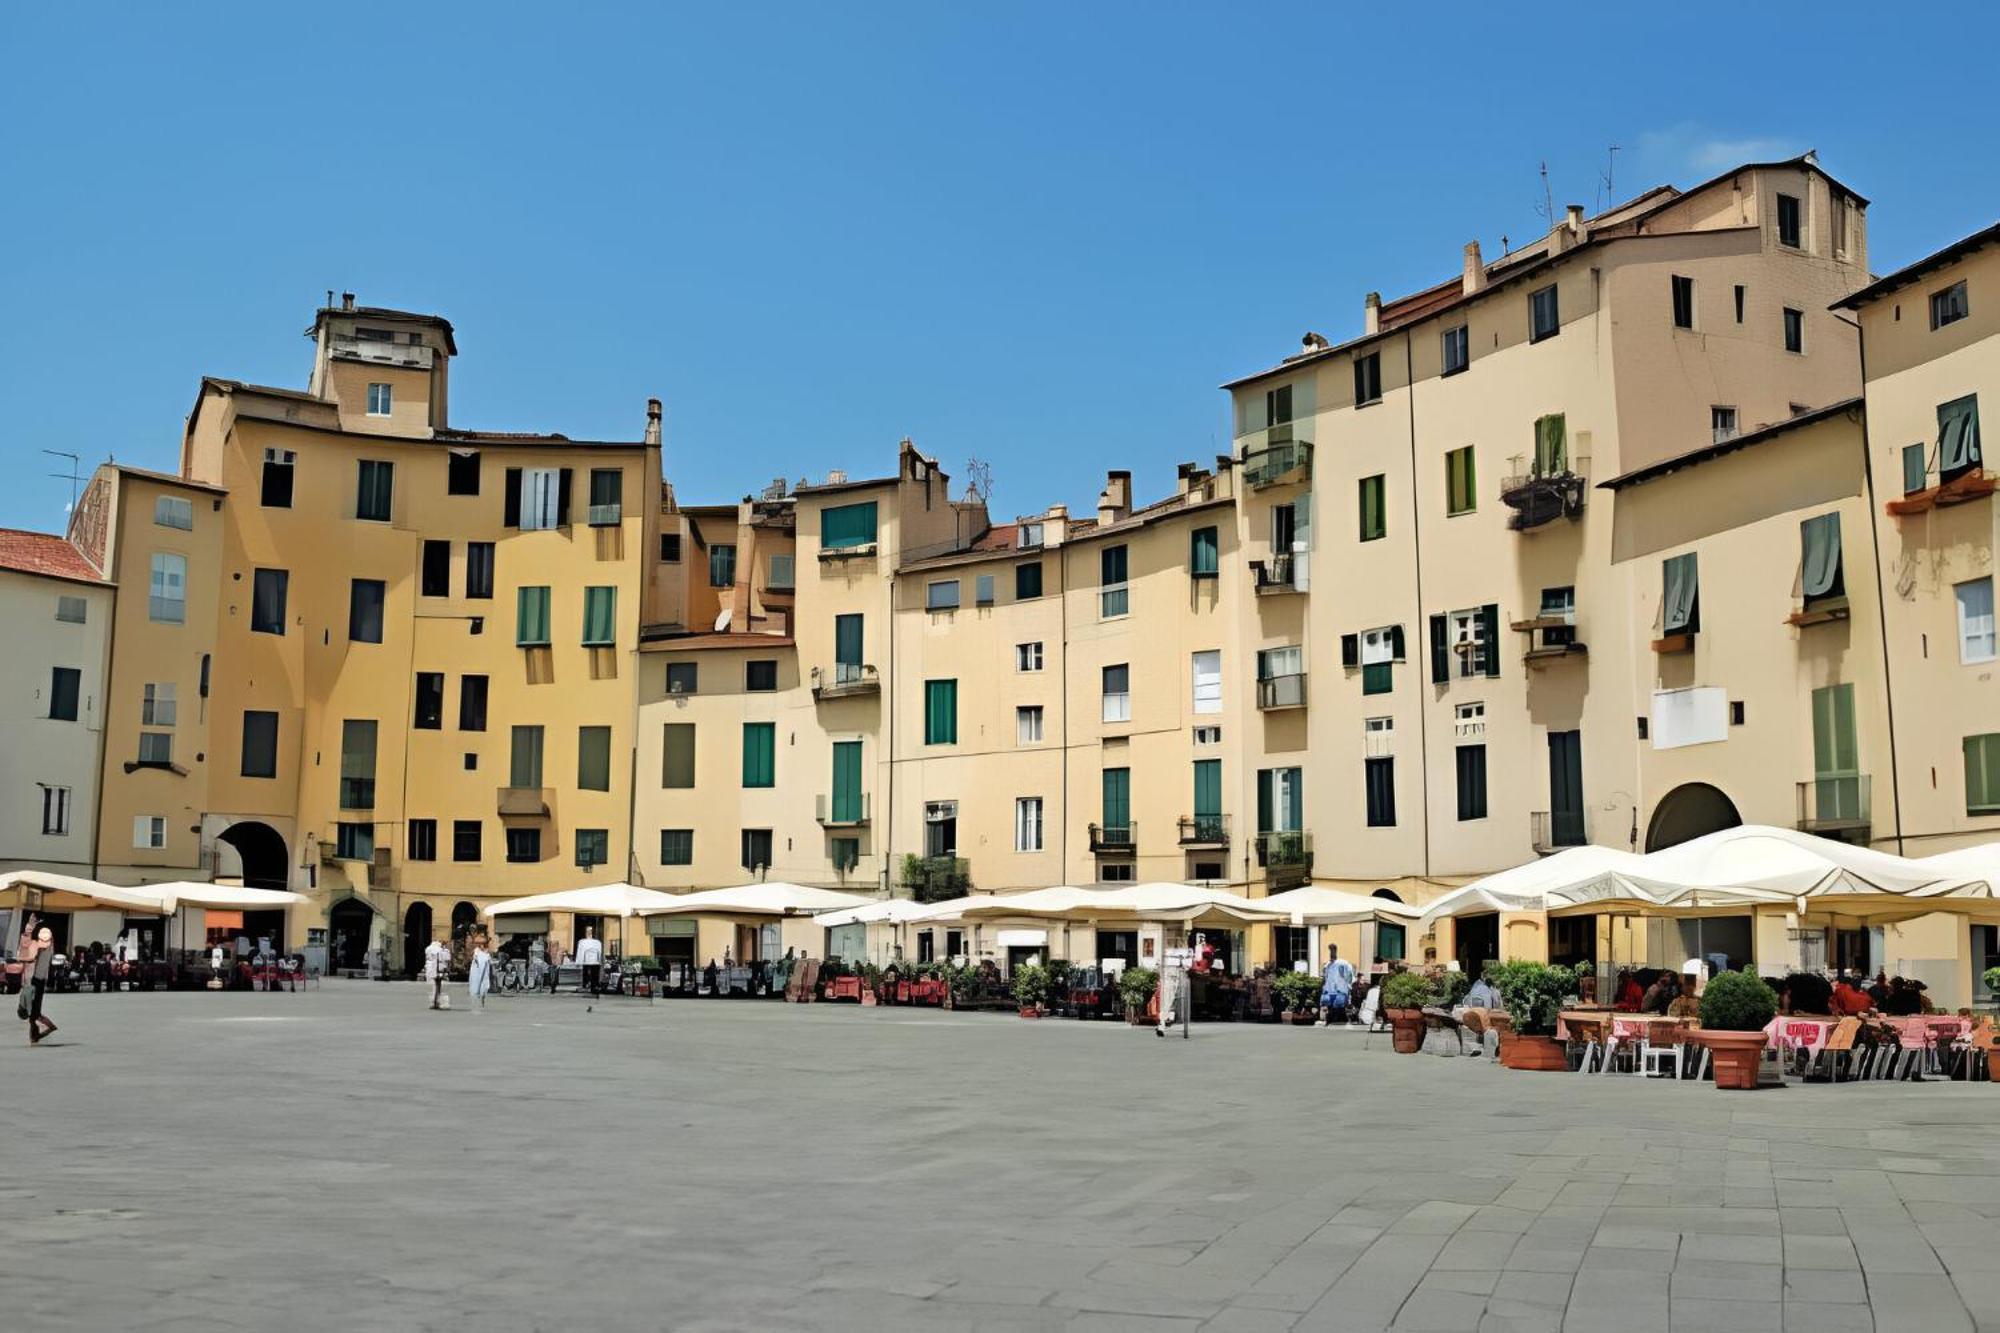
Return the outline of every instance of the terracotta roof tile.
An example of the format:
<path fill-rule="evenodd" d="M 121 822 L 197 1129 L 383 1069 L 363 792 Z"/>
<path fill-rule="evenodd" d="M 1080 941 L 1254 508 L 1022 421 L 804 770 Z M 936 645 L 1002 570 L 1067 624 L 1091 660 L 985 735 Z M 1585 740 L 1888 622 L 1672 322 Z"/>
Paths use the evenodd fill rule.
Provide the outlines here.
<path fill-rule="evenodd" d="M 0 568 L 31 574 L 94 583 L 104 582 L 93 566 L 66 538 L 53 534 L 0 528 Z"/>

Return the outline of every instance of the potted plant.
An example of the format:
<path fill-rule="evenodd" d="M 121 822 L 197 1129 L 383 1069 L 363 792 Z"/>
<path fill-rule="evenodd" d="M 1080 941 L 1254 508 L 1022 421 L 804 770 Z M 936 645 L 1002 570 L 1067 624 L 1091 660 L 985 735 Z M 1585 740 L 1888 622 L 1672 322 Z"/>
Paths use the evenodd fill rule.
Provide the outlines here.
<path fill-rule="evenodd" d="M 1573 968 L 1517 960 L 1495 968 L 1494 981 L 1509 1015 L 1509 1029 L 1501 1034 L 1499 1058 L 1503 1068 L 1564 1071 L 1568 1063 L 1563 1045 L 1554 1038 L 1564 1000 L 1576 991 L 1576 974 Z"/>
<path fill-rule="evenodd" d="M 1777 994 L 1760 978 L 1746 972 L 1723 972 L 1709 982 L 1700 999 L 1700 1025 L 1688 1035 L 1710 1051 L 1717 1088 L 1749 1090 L 1756 1088 L 1767 1039 L 1764 1029 L 1777 1014 Z"/>
<path fill-rule="evenodd" d="M 1041 965 L 1025 964 L 1016 968 L 1013 975 L 1013 991 L 1020 1015 L 1025 1018 L 1040 1018 L 1042 1004 L 1048 994 L 1049 972 Z"/>
<path fill-rule="evenodd" d="M 1393 1049 L 1398 1053 L 1416 1053 L 1421 1046 L 1425 1023 L 1422 1008 L 1436 1002 L 1438 995 L 1435 985 L 1429 977 L 1419 972 L 1406 970 L 1392 975 L 1383 983 L 1381 1006 L 1391 1025 Z"/>
<path fill-rule="evenodd" d="M 1309 1024 L 1316 1019 L 1321 983 L 1319 978 L 1310 973 L 1286 969 L 1271 978 L 1271 987 L 1281 1005 L 1280 1021 L 1295 1024 Z"/>
<path fill-rule="evenodd" d="M 1125 1006 L 1128 1022 L 1134 1025 L 1144 1025 L 1149 1021 L 1148 1008 L 1156 992 L 1158 978 L 1155 970 L 1142 967 L 1128 967 L 1121 972 L 1118 981 L 1119 994 Z"/>

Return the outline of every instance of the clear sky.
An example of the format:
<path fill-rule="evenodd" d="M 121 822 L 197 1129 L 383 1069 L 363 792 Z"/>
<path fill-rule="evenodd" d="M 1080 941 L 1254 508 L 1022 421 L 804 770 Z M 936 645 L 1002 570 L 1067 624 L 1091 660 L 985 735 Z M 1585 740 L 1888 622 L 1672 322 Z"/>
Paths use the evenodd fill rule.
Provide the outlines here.
<path fill-rule="evenodd" d="M 1480 7 L 1125 3 L 837 5 L 9 5 L 0 49 L 0 525 L 60 528 L 70 492 L 45 448 L 170 470 L 201 373 L 303 388 L 311 350 L 301 335 L 329 288 L 455 321 L 454 425 L 635 439 L 649 394 L 666 400 L 666 467 L 684 502 L 734 500 L 771 479 L 885 473 L 904 434 L 961 478 L 968 456 L 990 463 L 1002 519 L 1060 500 L 1088 508 L 1108 467 L 1132 468 L 1142 501 L 1170 489 L 1174 464 L 1228 449 L 1226 398 L 1215 385 L 1295 350 L 1303 330 L 1351 336 L 1370 288 L 1392 295 L 1456 274 L 1463 243 L 1538 234 L 1544 161 L 1555 203 L 1599 204 L 1611 144 L 1618 196 L 1816 147 L 1825 166 L 1869 198 L 1872 266 L 1887 270 L 2000 217 L 2000 110 L 1989 67 L 2000 38 L 1994 7 L 1701 5 Z"/>

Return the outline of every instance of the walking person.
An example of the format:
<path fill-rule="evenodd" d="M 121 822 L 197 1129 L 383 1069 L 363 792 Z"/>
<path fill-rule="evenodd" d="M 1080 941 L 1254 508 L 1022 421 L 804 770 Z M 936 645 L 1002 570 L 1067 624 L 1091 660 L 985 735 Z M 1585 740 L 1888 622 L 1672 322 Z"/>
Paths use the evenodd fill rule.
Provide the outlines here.
<path fill-rule="evenodd" d="M 24 965 L 22 980 L 22 997 L 18 1011 L 20 1017 L 29 1023 L 29 1042 L 34 1045 L 56 1030 L 56 1025 L 43 1014 L 44 998 L 51 980 L 55 948 L 52 929 L 39 923 L 39 916 L 30 916 L 20 944 L 19 957 Z"/>
<path fill-rule="evenodd" d="M 1315 1026 L 1326 1026 L 1337 1012 L 1342 1023 L 1346 1022 L 1355 978 L 1355 969 L 1351 963 L 1339 958 L 1337 944 L 1328 944 L 1328 961 L 1323 970 L 1323 981 L 1320 999 L 1321 1015 Z"/>
<path fill-rule="evenodd" d="M 577 941 L 575 959 L 582 971 L 581 988 L 587 989 L 594 999 L 600 996 L 603 948 L 602 942 L 595 937 L 594 928 L 586 925 L 583 938 Z"/>
<path fill-rule="evenodd" d="M 468 986 L 470 1003 L 483 1010 L 486 995 L 491 989 L 492 956 L 486 936 L 482 933 L 474 936 L 472 943 L 471 961 L 468 969 Z"/>
<path fill-rule="evenodd" d="M 434 1011 L 448 1006 L 444 993 L 444 988 L 450 965 L 450 953 L 441 936 L 435 936 L 425 951 L 425 976 L 430 985 L 430 1008 Z"/>

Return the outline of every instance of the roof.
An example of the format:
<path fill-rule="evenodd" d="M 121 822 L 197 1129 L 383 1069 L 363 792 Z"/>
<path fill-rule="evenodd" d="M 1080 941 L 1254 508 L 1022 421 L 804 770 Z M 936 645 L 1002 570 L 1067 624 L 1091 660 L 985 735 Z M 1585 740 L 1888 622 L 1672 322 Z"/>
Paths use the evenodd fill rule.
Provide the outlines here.
<path fill-rule="evenodd" d="M 355 318 L 372 318 L 387 321 L 413 322 L 441 329 L 445 335 L 446 349 L 453 356 L 457 355 L 453 328 L 449 320 L 439 315 L 383 307 L 365 306 L 346 307 L 336 306 L 323 306 L 315 312 L 315 330 L 321 321 L 332 316 Z"/>
<path fill-rule="evenodd" d="M 82 553 L 64 537 L 54 534 L 0 527 L 0 569 L 32 575 L 96 584 L 106 583 Z"/>
<path fill-rule="evenodd" d="M 121 474 L 138 478 L 218 495 L 228 495 L 227 488 L 217 485 L 188 478 L 177 474 L 113 463 L 109 465 Z"/>
<path fill-rule="evenodd" d="M 816 494 L 830 494 L 856 490 L 897 485 L 902 479 L 899 475 L 876 478 L 814 484 L 801 484 L 794 487 L 794 494 L 800 496 Z"/>
<path fill-rule="evenodd" d="M 1830 309 L 1858 309 L 1900 288 L 1914 283 L 1961 258 L 1990 244 L 2000 243 L 2000 223 L 1995 223 L 1912 263 L 1890 273 L 1833 304 Z"/>
<path fill-rule="evenodd" d="M 1752 430 L 1622 474 L 1598 483 L 1598 488 L 1616 491 L 1768 441 L 1788 433 L 1861 408 L 1864 399 L 1855 396 Z"/>
<path fill-rule="evenodd" d="M 412 444 L 453 445 L 479 444 L 497 447 L 557 445 L 567 449 L 606 448 L 631 449 L 659 447 L 642 440 L 579 440 L 557 433 L 440 429 L 427 436 L 412 436 L 373 431 L 352 431 L 319 423 L 287 418 L 270 423 L 303 430 L 345 435 L 351 438 Z M 332 411 L 338 406 L 331 400 L 302 391 L 204 375 L 203 385 L 231 395 L 240 393 L 318 405 Z"/>

